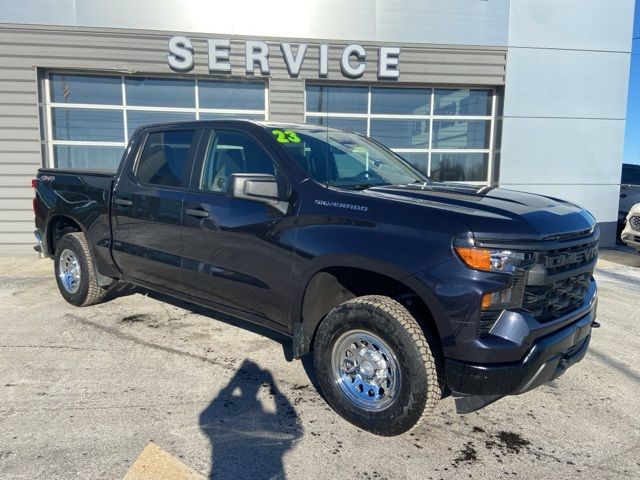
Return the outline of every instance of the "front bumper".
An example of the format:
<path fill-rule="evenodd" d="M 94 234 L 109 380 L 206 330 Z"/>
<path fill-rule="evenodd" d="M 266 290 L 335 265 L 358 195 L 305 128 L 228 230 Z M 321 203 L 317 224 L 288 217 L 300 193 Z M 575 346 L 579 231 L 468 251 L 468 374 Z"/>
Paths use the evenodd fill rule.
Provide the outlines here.
<path fill-rule="evenodd" d="M 518 362 L 486 365 L 469 363 L 451 359 L 446 359 L 446 370 L 448 385 L 454 395 L 493 397 L 497 398 L 511 394 L 520 394 L 537 387 L 560 376 L 568 368 L 582 359 L 586 352 L 589 344 L 592 326 L 595 320 L 596 309 L 594 305 L 587 313 L 576 321 L 536 341 L 522 360 Z"/>
<path fill-rule="evenodd" d="M 629 213 L 626 218 L 626 222 L 623 230 L 621 234 L 621 240 L 630 247 L 635 249 L 640 252 L 640 229 L 633 228 L 633 223 L 637 226 L 637 218 L 634 218 L 634 222 L 631 221 L 631 217 L 640 217 L 640 204 L 633 207 Z"/>

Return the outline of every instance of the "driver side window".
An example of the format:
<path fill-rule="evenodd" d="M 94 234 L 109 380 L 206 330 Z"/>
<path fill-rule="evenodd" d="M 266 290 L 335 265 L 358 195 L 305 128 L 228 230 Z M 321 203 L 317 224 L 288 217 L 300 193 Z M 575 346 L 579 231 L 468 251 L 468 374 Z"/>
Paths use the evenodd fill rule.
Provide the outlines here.
<path fill-rule="evenodd" d="M 227 192 L 230 182 L 230 175 L 237 173 L 276 175 L 276 169 L 271 159 L 258 142 L 245 133 L 232 131 L 215 131 L 211 137 L 206 155 L 199 186 L 201 190 L 217 192 Z"/>

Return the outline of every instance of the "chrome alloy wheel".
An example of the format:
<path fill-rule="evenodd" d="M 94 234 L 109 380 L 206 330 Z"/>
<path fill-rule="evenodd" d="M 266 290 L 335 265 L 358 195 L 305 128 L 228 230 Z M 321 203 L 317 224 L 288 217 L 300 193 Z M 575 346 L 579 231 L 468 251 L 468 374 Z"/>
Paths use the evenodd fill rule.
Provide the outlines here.
<path fill-rule="evenodd" d="M 388 344 L 371 332 L 360 330 L 352 330 L 342 335 L 335 343 L 331 357 L 334 380 L 348 399 L 357 406 L 367 411 L 380 411 L 388 408 L 395 399 L 399 391 L 401 378 L 401 372 L 395 354 Z"/>
<path fill-rule="evenodd" d="M 66 291 L 73 293 L 77 292 L 80 286 L 80 266 L 76 255 L 71 249 L 64 249 L 59 259 L 59 271 L 58 275 L 61 282 Z"/>

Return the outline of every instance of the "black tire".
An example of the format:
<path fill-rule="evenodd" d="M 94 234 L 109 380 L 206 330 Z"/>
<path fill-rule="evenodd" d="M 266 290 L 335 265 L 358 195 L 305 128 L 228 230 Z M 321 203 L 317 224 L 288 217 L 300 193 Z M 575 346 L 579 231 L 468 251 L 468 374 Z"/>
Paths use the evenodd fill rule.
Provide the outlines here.
<path fill-rule="evenodd" d="M 372 295 L 355 298 L 344 303 L 332 310 L 320 324 L 314 340 L 314 364 L 319 385 L 327 401 L 335 411 L 348 421 L 361 428 L 378 435 L 389 436 L 402 434 L 419 425 L 433 410 L 443 394 L 442 362 L 431 339 L 432 346 L 415 319 L 402 305 L 389 297 Z M 334 372 L 332 352 L 338 341 L 349 336 L 351 331 L 372 333 L 385 342 L 395 356 L 396 364 L 400 372 L 399 388 L 390 404 L 380 411 L 371 411 L 358 405 L 351 400 L 339 385 Z"/>
<path fill-rule="evenodd" d="M 68 303 L 77 306 L 87 306 L 99 303 L 103 300 L 107 293 L 107 289 L 103 288 L 98 283 L 93 258 L 90 251 L 84 234 L 80 232 L 66 233 L 56 244 L 56 252 L 54 257 L 54 261 L 56 281 L 61 294 Z M 66 288 L 61 278 L 60 258 L 65 250 L 70 250 L 76 257 L 80 273 L 77 290 L 71 291 Z"/>

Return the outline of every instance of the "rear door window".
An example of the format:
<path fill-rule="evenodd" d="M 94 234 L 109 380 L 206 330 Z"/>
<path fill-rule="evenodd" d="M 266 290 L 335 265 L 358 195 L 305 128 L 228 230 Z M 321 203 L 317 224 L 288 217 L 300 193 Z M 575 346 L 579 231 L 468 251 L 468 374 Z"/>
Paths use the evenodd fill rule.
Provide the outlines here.
<path fill-rule="evenodd" d="M 141 183 L 169 187 L 188 187 L 195 142 L 195 130 L 169 130 L 149 133 L 135 170 L 134 174 Z"/>

